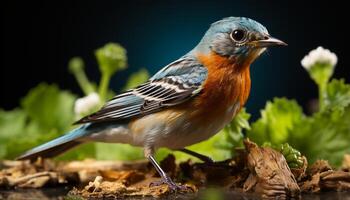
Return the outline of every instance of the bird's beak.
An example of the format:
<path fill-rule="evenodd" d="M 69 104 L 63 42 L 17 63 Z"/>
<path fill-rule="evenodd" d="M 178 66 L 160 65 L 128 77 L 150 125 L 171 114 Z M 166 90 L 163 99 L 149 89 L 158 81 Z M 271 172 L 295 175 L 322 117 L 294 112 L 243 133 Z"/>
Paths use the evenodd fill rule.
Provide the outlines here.
<path fill-rule="evenodd" d="M 259 47 L 263 47 L 280 46 L 286 46 L 288 45 L 284 42 L 276 38 L 274 38 L 270 36 L 269 35 L 267 39 L 265 39 L 256 41 L 256 45 Z"/>
<path fill-rule="evenodd" d="M 270 36 L 267 36 L 267 37 L 261 40 L 258 40 L 250 42 L 250 44 L 256 47 L 261 48 L 275 46 L 286 46 L 288 45 L 284 42 L 278 39 L 274 38 Z"/>

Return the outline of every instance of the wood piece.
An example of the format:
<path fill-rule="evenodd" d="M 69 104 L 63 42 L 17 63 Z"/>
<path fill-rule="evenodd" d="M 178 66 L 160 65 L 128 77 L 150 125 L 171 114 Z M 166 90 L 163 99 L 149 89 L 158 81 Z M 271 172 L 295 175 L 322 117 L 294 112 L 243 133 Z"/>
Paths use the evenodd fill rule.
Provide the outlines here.
<path fill-rule="evenodd" d="M 259 193 L 262 197 L 267 198 L 274 198 L 278 196 L 283 199 L 290 198 L 300 198 L 300 189 L 294 177 L 289 168 L 285 159 L 282 154 L 268 147 L 260 147 L 255 144 L 247 139 L 244 142 L 244 144 L 248 153 L 247 158 L 247 166 L 251 172 L 248 178 L 244 184 L 243 190 L 247 192 L 251 191 Z"/>

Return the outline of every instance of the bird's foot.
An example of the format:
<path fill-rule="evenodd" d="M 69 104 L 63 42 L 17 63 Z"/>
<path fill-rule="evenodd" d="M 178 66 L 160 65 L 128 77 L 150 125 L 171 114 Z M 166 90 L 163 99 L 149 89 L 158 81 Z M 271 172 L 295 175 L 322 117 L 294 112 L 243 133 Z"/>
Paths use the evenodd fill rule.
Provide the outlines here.
<path fill-rule="evenodd" d="M 162 178 L 161 180 L 150 183 L 150 187 L 163 185 L 164 184 L 168 185 L 168 186 L 172 191 L 176 191 L 187 190 L 188 188 L 186 186 L 177 184 L 173 181 L 172 180 L 170 177 L 164 177 L 166 178 Z"/>
<path fill-rule="evenodd" d="M 185 186 L 179 185 L 172 181 L 170 177 L 166 174 L 158 164 L 152 155 L 145 156 L 150 160 L 150 161 L 157 171 L 158 173 L 161 177 L 162 178 L 161 181 L 151 183 L 149 186 L 155 186 L 159 185 L 166 184 L 169 186 L 170 190 L 175 191 L 179 191 L 187 189 L 187 187 Z"/>

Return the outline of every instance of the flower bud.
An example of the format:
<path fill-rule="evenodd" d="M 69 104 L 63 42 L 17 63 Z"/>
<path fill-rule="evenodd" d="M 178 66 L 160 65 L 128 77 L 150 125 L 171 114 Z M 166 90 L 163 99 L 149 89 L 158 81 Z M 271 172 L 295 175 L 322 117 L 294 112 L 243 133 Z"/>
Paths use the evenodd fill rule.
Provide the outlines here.
<path fill-rule="evenodd" d="M 330 78 L 333 74 L 334 69 L 337 62 L 337 58 L 336 54 L 332 53 L 331 51 L 320 46 L 320 47 L 309 52 L 309 54 L 304 57 L 301 62 L 302 66 L 308 71 L 312 79 L 319 85 L 323 85 L 327 84 Z"/>
<path fill-rule="evenodd" d="M 104 46 L 96 50 L 95 53 L 99 66 L 100 70 L 102 74 L 107 74 L 111 76 L 113 74 L 117 71 L 121 70 L 126 68 L 127 64 L 126 50 L 120 45 L 116 43 L 109 43 Z"/>
<path fill-rule="evenodd" d="M 74 74 L 78 73 L 84 69 L 84 61 L 79 57 L 73 57 L 73 58 L 69 60 L 68 67 L 69 71 L 73 74 Z"/>
<path fill-rule="evenodd" d="M 78 116 L 82 116 L 86 115 L 95 110 L 100 106 L 100 99 L 98 94 L 96 93 L 92 93 L 84 97 L 80 98 L 75 101 L 74 110 L 75 114 Z"/>

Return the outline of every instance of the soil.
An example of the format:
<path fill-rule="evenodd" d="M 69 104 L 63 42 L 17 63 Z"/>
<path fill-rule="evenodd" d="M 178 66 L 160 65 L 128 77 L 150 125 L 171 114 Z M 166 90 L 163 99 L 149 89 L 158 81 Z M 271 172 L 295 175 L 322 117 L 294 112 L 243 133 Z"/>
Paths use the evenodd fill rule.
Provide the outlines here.
<path fill-rule="evenodd" d="M 307 198 L 309 194 L 325 195 L 332 194 L 349 196 L 350 188 L 349 155 L 345 155 L 342 169 L 334 170 L 325 160 L 320 160 L 309 166 L 305 160 L 304 165 L 299 168 L 290 169 L 282 154 L 268 147 L 260 147 L 248 140 L 244 140 L 245 149 L 238 152 L 237 156 L 226 161 L 211 163 L 194 163 L 190 160 L 177 164 L 174 156 L 170 155 L 160 163 L 162 167 L 170 177 L 183 186 L 181 191 L 172 191 L 168 186 L 163 184 L 159 185 L 153 184 L 161 179 L 148 161 L 129 162 L 88 160 L 67 162 L 57 162 L 39 159 L 33 163 L 26 161 L 0 161 L 0 198 L 19 199 L 17 195 L 25 194 L 25 197 L 40 195 L 44 198 L 45 194 L 50 194 L 48 199 L 59 197 L 61 192 L 65 195 L 68 191 L 70 197 L 88 199 L 100 198 L 117 199 L 163 198 L 180 199 L 194 199 L 206 194 L 213 190 L 207 188 L 215 188 L 220 191 L 220 195 L 231 197 L 235 195 L 235 199 L 260 199 L 299 199 L 303 193 L 303 199 Z"/>

